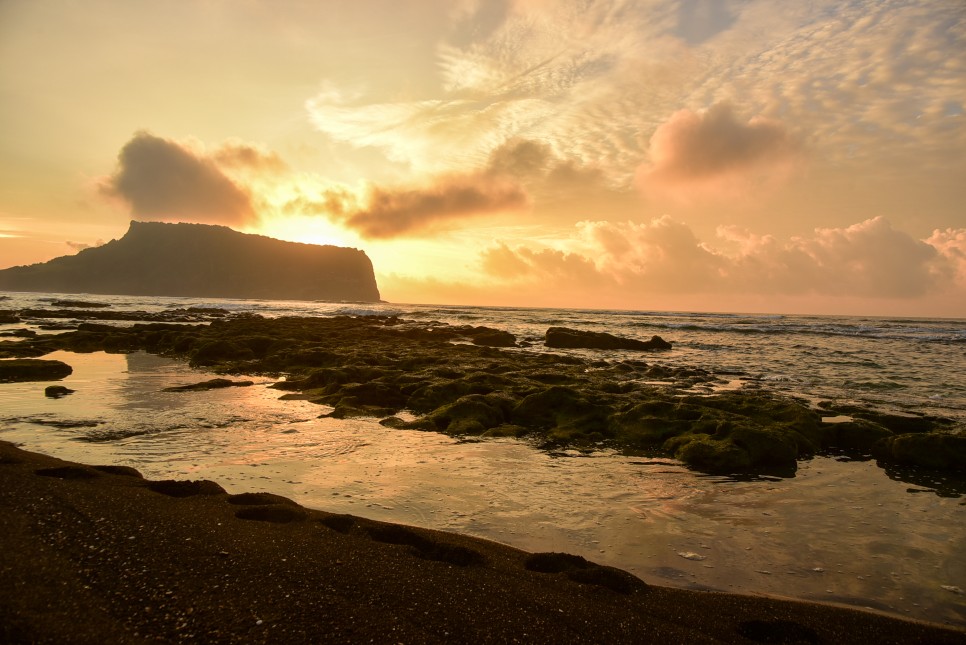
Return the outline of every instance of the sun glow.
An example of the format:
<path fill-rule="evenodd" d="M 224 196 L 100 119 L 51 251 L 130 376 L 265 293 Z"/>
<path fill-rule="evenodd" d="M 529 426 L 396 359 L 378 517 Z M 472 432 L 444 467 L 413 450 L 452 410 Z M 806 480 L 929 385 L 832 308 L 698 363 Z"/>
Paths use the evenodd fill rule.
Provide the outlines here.
<path fill-rule="evenodd" d="M 355 234 L 323 218 L 317 217 L 293 216 L 286 217 L 275 217 L 264 220 L 258 227 L 248 232 L 264 235 L 281 240 L 311 244 L 361 248 L 362 244 Z"/>

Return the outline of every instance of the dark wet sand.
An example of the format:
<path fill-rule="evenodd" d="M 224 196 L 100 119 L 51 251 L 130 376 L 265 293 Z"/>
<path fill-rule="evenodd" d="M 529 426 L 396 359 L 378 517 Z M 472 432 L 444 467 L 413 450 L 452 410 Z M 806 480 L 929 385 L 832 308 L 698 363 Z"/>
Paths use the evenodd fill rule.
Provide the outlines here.
<path fill-rule="evenodd" d="M 0 441 L 0 641 L 6 643 L 266 642 L 279 643 L 364 642 L 389 643 L 454 642 L 647 642 L 966 643 L 966 632 L 836 607 L 763 598 L 645 586 L 627 573 L 555 557 L 535 558 L 517 549 L 470 537 L 393 525 L 306 509 L 280 497 L 262 494 L 227 495 L 214 483 L 153 483 L 119 469 L 83 466 L 24 451 Z"/>

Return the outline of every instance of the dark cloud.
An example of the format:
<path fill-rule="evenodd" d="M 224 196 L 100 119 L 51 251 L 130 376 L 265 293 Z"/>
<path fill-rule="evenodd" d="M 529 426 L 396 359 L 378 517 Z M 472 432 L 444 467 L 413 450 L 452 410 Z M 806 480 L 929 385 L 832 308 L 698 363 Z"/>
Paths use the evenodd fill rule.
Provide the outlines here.
<path fill-rule="evenodd" d="M 371 189 L 366 205 L 345 217 L 343 223 L 367 238 L 386 238 L 427 233 L 460 219 L 520 209 L 529 205 L 529 199 L 525 191 L 516 183 L 481 175 L 465 175 L 439 178 L 431 187 L 392 189 L 376 187 Z"/>
<path fill-rule="evenodd" d="M 133 216 L 145 219 L 168 221 L 185 221 L 242 225 L 256 216 L 250 194 L 227 177 L 213 160 L 176 142 L 139 131 L 122 149 L 118 158 L 118 169 L 101 185 L 102 193 L 125 200 L 129 204 Z M 236 150 L 225 154 L 242 159 L 246 153 Z"/>

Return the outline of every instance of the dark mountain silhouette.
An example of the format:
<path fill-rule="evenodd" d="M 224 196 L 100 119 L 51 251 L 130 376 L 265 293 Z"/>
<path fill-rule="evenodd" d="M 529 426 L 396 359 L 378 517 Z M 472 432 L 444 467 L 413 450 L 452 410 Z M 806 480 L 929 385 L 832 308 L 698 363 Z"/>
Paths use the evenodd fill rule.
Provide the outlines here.
<path fill-rule="evenodd" d="M 258 235 L 243 234 L 223 226 L 145 222 L 133 222 L 122 239 L 43 263 L 0 270 L 0 290 L 131 295 L 354 301 L 379 301 L 380 297 L 370 260 L 364 252 L 356 249 L 287 242 Z"/>

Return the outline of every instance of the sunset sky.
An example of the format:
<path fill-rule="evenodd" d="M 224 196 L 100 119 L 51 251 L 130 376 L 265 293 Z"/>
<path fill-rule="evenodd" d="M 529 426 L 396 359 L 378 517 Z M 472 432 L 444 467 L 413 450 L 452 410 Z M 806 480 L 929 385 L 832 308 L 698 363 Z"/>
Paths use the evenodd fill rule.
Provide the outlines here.
<path fill-rule="evenodd" d="M 283 239 L 361 247 L 373 261 L 383 299 L 402 302 L 706 311 L 817 313 L 966 317 L 966 4 L 962 0 L 900 1 L 653 0 L 649 1 L 455 0 L 184 0 L 0 0 L 0 268 L 39 262 L 123 236 L 130 220 L 215 223 Z"/>

